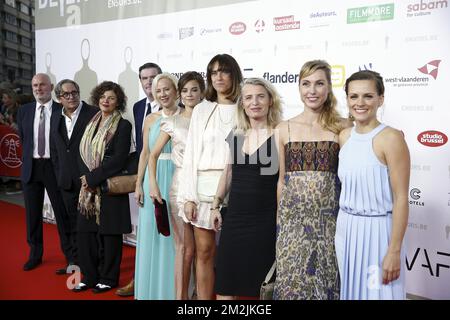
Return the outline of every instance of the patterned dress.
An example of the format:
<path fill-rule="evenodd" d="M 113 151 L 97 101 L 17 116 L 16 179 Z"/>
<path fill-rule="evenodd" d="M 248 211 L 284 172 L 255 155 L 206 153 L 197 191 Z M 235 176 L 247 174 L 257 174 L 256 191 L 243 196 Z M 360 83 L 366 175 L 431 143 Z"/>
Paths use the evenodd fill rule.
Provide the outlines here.
<path fill-rule="evenodd" d="M 293 142 L 289 141 L 285 146 L 285 186 L 282 192 L 278 212 L 276 252 L 276 279 L 274 293 L 274 300 L 302 300 L 306 299 L 329 300 L 339 299 L 339 278 L 337 262 L 334 246 L 337 214 L 339 209 L 340 184 L 337 176 L 339 145 L 332 141 Z"/>

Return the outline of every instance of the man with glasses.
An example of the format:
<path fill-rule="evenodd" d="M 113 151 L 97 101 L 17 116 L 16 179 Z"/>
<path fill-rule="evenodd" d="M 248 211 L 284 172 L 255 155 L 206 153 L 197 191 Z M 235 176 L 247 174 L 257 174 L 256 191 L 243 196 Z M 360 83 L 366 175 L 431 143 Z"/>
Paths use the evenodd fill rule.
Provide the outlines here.
<path fill-rule="evenodd" d="M 39 73 L 32 78 L 31 85 L 36 102 L 25 104 L 19 108 L 17 118 L 20 139 L 22 146 L 22 159 L 21 176 L 26 212 L 27 234 L 27 241 L 30 247 L 29 259 L 23 266 L 24 271 L 32 270 L 42 263 L 43 249 L 43 215 L 44 191 L 47 191 L 56 219 L 61 248 L 68 263 L 72 258 L 72 250 L 70 241 L 67 236 L 66 227 L 67 214 L 65 210 L 61 194 L 57 187 L 54 169 L 51 159 L 54 155 L 50 146 L 50 138 L 53 119 L 61 115 L 61 105 L 53 101 L 51 97 L 51 92 L 53 88 L 50 78 L 47 74 Z"/>
<path fill-rule="evenodd" d="M 97 107 L 91 106 L 80 100 L 80 91 L 79 86 L 74 80 L 64 79 L 57 84 L 55 88 L 55 95 L 62 105 L 62 109 L 58 112 L 58 116 L 52 117 L 51 132 L 51 141 L 52 159 L 58 186 L 61 192 L 66 210 L 69 217 L 67 221 L 67 236 L 70 240 L 72 245 L 72 250 L 67 267 L 57 270 L 56 273 L 61 275 L 75 271 L 73 265 L 77 265 L 77 253 L 76 234 L 78 210 L 77 209 L 78 201 L 81 185 L 80 177 L 81 175 L 78 166 L 78 159 L 80 156 L 79 145 L 86 127 L 91 118 L 99 111 Z"/>

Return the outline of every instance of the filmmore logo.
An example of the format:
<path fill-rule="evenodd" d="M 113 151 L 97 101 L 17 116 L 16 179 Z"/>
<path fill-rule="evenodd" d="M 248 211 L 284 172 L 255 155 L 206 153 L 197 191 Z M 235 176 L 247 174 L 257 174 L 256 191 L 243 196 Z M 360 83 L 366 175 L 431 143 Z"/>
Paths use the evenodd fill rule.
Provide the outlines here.
<path fill-rule="evenodd" d="M 300 29 L 300 22 L 298 19 L 297 22 L 294 18 L 294 15 L 290 15 L 288 16 L 274 17 L 273 22 L 275 29 L 275 31 L 284 31 L 289 30 Z"/>
<path fill-rule="evenodd" d="M 417 137 L 418 142 L 425 146 L 430 147 L 438 147 L 442 146 L 446 144 L 448 140 L 448 137 L 443 133 L 438 131 L 430 130 L 429 131 L 425 131 L 419 134 Z"/>
<path fill-rule="evenodd" d="M 406 16 L 410 18 L 411 17 L 423 16 L 427 15 L 431 15 L 433 10 L 444 9 L 448 7 L 448 1 L 444 0 L 445 1 L 425 1 L 421 0 L 420 2 L 412 4 L 407 5 L 407 12 Z"/>
<path fill-rule="evenodd" d="M 363 7 L 351 8 L 347 10 L 347 24 L 360 23 L 372 22 L 376 21 L 391 20 L 394 18 L 394 3 L 387 4 Z"/>

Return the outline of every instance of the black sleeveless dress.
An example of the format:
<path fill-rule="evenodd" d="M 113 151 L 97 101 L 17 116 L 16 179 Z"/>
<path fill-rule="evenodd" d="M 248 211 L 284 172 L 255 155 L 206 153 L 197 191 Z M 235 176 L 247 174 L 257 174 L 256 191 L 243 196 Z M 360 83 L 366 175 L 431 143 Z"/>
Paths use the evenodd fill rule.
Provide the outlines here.
<path fill-rule="evenodd" d="M 223 222 L 216 258 L 216 293 L 220 295 L 247 296 L 259 296 L 260 286 L 275 259 L 276 225 L 276 212 L 277 208 L 276 195 L 279 168 L 277 150 L 273 136 L 267 139 L 253 154 L 249 155 L 242 152 L 244 137 L 232 133 L 227 137 L 233 161 L 232 168 L 232 177 L 228 209 Z"/>

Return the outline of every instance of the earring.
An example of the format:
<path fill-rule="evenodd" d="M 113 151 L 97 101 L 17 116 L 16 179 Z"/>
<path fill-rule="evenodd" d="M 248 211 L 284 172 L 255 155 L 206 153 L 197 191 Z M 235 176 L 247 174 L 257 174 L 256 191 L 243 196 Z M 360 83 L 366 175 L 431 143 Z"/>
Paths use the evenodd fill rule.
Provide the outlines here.
<path fill-rule="evenodd" d="M 354 116 L 349 113 L 348 117 L 350 121 L 354 121 L 355 120 Z"/>

